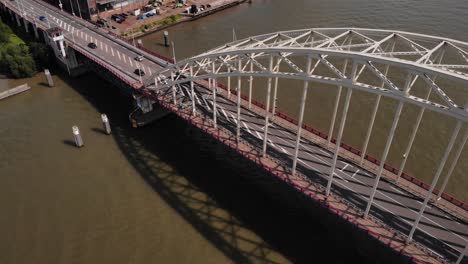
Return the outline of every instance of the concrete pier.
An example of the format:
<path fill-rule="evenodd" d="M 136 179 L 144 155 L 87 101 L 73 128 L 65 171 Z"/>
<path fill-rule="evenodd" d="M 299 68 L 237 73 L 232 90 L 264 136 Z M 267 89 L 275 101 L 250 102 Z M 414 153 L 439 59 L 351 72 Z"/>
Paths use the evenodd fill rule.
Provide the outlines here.
<path fill-rule="evenodd" d="M 79 129 L 77 126 L 73 126 L 72 128 L 73 132 L 74 140 L 75 138 L 75 143 L 77 147 L 81 147 L 85 144 L 84 143 L 81 136 Z"/>
<path fill-rule="evenodd" d="M 51 75 L 49 70 L 47 69 L 44 70 L 44 71 L 48 85 L 50 86 L 48 87 L 53 87 L 54 85 L 54 83 Z"/>

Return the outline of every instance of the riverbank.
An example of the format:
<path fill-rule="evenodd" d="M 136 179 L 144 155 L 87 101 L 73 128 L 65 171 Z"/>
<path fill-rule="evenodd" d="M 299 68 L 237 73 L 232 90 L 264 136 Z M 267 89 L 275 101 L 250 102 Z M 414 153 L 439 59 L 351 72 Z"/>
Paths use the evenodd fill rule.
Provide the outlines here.
<path fill-rule="evenodd" d="M 166 28 L 186 22 L 192 21 L 218 12 L 245 2 L 248 0 L 218 0 L 214 1 L 210 0 L 205 0 L 196 3 L 205 6 L 211 6 L 195 14 L 188 14 L 176 9 L 169 11 L 157 16 L 157 18 L 150 17 L 150 18 L 142 20 L 137 20 L 136 17 L 128 16 L 126 21 L 120 24 L 113 23 L 112 27 L 116 29 L 111 29 L 114 33 L 119 34 L 125 37 L 130 38 L 142 37 L 151 33 L 166 29 Z"/>

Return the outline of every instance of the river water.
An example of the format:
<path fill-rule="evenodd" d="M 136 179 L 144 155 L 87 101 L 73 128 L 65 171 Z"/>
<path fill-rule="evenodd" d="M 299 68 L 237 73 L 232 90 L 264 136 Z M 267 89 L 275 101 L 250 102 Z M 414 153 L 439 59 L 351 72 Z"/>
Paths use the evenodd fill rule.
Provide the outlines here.
<path fill-rule="evenodd" d="M 142 129 L 131 129 L 126 115 L 132 108 L 115 88 L 91 74 L 79 79 L 68 78 L 64 72 L 52 69 L 56 86 L 52 88 L 46 87 L 43 75 L 24 80 L 9 81 L 7 86 L 12 87 L 27 82 L 32 86 L 31 90 L 0 102 L 0 235 L 0 263 L 224 263 L 228 262 L 283 263 L 302 263 L 323 259 L 330 263 L 364 262 L 357 246 L 351 246 L 332 230 L 327 230 L 301 206 L 293 204 L 301 202 L 300 198 L 283 199 L 285 193 L 277 191 L 278 185 L 265 177 L 260 171 L 172 116 Z M 169 28 L 170 36 L 176 43 L 177 59 L 193 55 L 231 40 L 233 26 L 238 38 L 272 31 L 311 27 L 353 26 L 358 27 L 394 28 L 467 40 L 468 25 L 463 20 L 468 14 L 468 2 L 455 0 L 439 1 L 368 1 L 362 0 L 340 1 L 255 1 L 251 4 L 244 4 L 199 20 Z M 408 171 L 428 182 L 446 143 L 445 139 L 454 125 L 452 121 L 429 115 L 421 124 L 425 131 L 418 140 L 415 153 L 424 153 L 420 163 L 409 160 Z M 349 130 L 358 132 L 345 134 L 345 142 L 359 146 L 360 128 L 365 122 L 357 117 L 368 111 L 369 98 L 362 94 L 363 107 L 351 108 Z M 448 187 L 448 191 L 466 200 L 467 181 L 462 179 L 463 173 L 468 171 L 465 151 Z M 162 34 L 156 33 L 143 38 L 144 45 L 169 56 L 171 51 L 161 46 Z M 324 131 L 328 129 L 329 115 L 310 110 L 316 114 L 306 116 L 308 123 Z M 81 149 L 74 148 L 71 130 L 72 125 L 79 125 L 85 144 Z M 103 111 L 110 117 L 113 131 L 112 137 L 102 134 L 100 115 Z M 316 99 L 330 104 L 334 94 L 316 93 Z M 389 122 L 383 122 L 374 137 L 383 139 Z M 296 112 L 294 103 L 283 103 L 279 108 L 291 114 Z M 387 102 L 379 115 L 385 120 L 394 104 Z M 377 156 L 383 145 L 374 139 L 370 151 Z M 401 143 L 407 123 L 396 137 L 396 150 Z M 423 151 L 421 146 L 428 142 L 434 145 L 433 151 Z M 330 256 L 327 252 L 331 247 L 341 252 Z"/>

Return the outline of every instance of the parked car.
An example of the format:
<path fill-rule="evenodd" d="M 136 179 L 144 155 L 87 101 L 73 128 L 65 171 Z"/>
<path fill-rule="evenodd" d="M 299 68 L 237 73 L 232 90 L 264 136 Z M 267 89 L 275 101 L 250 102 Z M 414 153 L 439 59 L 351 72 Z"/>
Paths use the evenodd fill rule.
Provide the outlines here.
<path fill-rule="evenodd" d="M 39 20 L 42 21 L 46 21 L 46 17 L 44 16 L 39 16 Z"/>
<path fill-rule="evenodd" d="M 144 76 L 145 74 L 146 73 L 142 70 L 140 69 L 136 69 L 135 68 L 134 73 L 140 76 Z"/>
<path fill-rule="evenodd" d="M 88 47 L 92 49 L 96 49 L 97 47 L 97 45 L 95 43 L 91 42 L 88 44 Z"/>

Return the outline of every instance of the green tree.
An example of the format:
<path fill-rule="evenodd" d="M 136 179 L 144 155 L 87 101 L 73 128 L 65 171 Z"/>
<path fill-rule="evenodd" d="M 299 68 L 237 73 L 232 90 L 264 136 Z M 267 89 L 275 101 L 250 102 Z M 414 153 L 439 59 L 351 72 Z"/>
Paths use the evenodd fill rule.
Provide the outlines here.
<path fill-rule="evenodd" d="M 30 77 L 35 74 L 36 70 L 36 65 L 31 55 L 27 46 L 23 44 L 16 46 L 8 46 L 3 54 L 2 62 L 6 64 L 9 73 L 12 77 L 19 78 Z"/>

